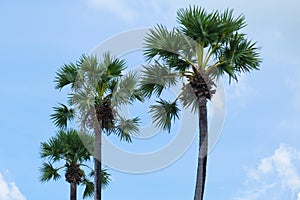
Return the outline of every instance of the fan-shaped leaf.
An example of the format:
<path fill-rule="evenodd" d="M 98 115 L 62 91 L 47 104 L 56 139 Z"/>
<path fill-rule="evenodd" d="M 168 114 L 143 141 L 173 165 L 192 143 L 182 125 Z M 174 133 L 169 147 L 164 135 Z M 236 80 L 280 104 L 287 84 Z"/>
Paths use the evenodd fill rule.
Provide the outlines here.
<path fill-rule="evenodd" d="M 171 129 L 172 119 L 173 121 L 177 118 L 178 120 L 179 116 L 179 114 L 178 116 L 180 110 L 177 106 L 177 105 L 176 101 L 172 102 L 167 101 L 160 99 L 160 100 L 156 102 L 159 104 L 155 105 L 151 105 L 150 108 L 150 113 L 152 120 L 156 126 L 168 131 L 169 133 Z"/>

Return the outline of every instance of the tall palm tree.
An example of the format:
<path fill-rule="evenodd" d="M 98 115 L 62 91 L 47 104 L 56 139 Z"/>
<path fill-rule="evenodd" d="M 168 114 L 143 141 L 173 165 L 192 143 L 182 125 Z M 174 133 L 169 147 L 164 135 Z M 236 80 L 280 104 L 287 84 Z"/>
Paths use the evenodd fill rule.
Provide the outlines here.
<path fill-rule="evenodd" d="M 138 133 L 139 118 L 127 119 L 121 116 L 118 112 L 119 105 L 128 104 L 137 99 L 143 101 L 137 89 L 138 76 L 133 71 L 124 76 L 122 74 L 125 69 L 125 61 L 114 57 L 106 52 L 99 61 L 96 56 L 82 56 L 77 62 L 64 65 L 57 72 L 55 80 L 57 89 L 61 89 L 68 85 L 71 85 L 70 103 L 69 107 L 63 104 L 54 108 L 55 112 L 52 116 L 53 122 L 59 127 L 64 128 L 68 122 L 74 118 L 75 111 L 77 111 L 77 121 L 80 121 L 80 126 L 86 131 L 92 131 L 95 137 L 94 148 L 94 167 L 95 173 L 94 186 L 95 191 L 94 200 L 101 200 L 101 187 L 102 149 L 101 147 L 102 133 L 109 135 L 114 134 L 127 142 L 131 142 L 131 135 Z"/>
<path fill-rule="evenodd" d="M 41 142 L 41 152 L 40 150 L 41 157 L 48 160 L 48 162 L 44 162 L 40 169 L 41 173 L 40 181 L 45 182 L 51 180 L 58 180 L 61 176 L 58 171 L 65 169 L 65 179 L 70 185 L 70 200 L 77 200 L 77 185 L 84 185 L 85 189 L 83 194 L 83 198 L 89 197 L 93 195 L 94 191 L 93 190 L 94 186 L 92 182 L 88 179 L 93 176 L 94 172 L 89 166 L 84 163 L 91 159 L 91 153 L 87 149 L 85 145 L 89 144 L 93 146 L 94 138 L 87 134 L 79 133 L 76 130 L 70 129 L 66 131 L 60 130 L 56 136 L 52 137 L 46 142 Z M 104 186 L 108 184 L 109 180 L 109 174 L 105 171 L 103 171 L 102 176 L 102 183 Z M 54 167 L 55 162 L 64 162 L 64 165 L 58 167 Z M 91 171 L 87 176 L 82 167 L 86 167 Z M 86 144 L 84 145 L 81 138 L 84 137 Z"/>
<path fill-rule="evenodd" d="M 141 86 L 143 93 L 147 98 L 153 95 L 160 97 L 163 90 L 172 86 L 183 80 L 183 84 L 182 91 L 174 101 L 159 99 L 156 105 L 150 106 L 150 114 L 154 123 L 161 128 L 170 131 L 172 121 L 179 117 L 179 109 L 178 101 L 182 104 L 183 108 L 191 107 L 194 112 L 198 112 L 199 122 L 199 144 L 197 173 L 194 200 L 202 200 L 204 193 L 206 174 L 208 144 L 207 100 L 210 101 L 215 92 L 216 80 L 223 75 L 228 75 L 230 84 L 232 79 L 237 81 L 240 74 L 246 72 L 259 69 L 260 60 L 258 50 L 255 42 L 251 42 L 241 30 L 246 24 L 244 16 L 240 15 L 236 17 L 233 14 L 233 10 L 215 11 L 209 13 L 203 8 L 196 6 L 191 6 L 184 9 L 179 9 L 177 13 L 177 21 L 180 25 L 170 30 L 162 25 L 158 25 L 148 33 L 145 39 L 145 49 L 144 54 L 150 65 L 144 66 L 142 77 Z"/>

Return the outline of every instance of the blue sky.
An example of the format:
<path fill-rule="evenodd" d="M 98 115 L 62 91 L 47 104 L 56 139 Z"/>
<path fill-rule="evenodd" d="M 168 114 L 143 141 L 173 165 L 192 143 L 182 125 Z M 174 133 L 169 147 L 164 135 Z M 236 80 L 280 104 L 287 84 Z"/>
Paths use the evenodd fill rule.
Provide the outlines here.
<path fill-rule="evenodd" d="M 0 1 L 0 62 L 1 68 L 0 89 L 1 93 L 0 106 L 0 127 L 1 132 L 0 147 L 0 200 L 68 199 L 69 187 L 64 180 L 42 184 L 38 182 L 39 173 L 38 169 L 42 161 L 39 157 L 39 144 L 55 134 L 56 130 L 49 118 L 53 106 L 59 101 L 65 101 L 66 91 L 59 92 L 55 90 L 53 80 L 56 71 L 62 64 L 77 60 L 83 53 L 89 53 L 95 46 L 111 36 L 130 29 L 155 26 L 158 22 L 171 27 L 175 24 L 176 9 L 192 4 L 198 4 L 209 10 L 216 9 L 233 8 L 237 14 L 244 13 L 249 24 L 244 30 L 260 47 L 263 60 L 260 71 L 247 74 L 236 84 L 226 85 L 226 117 L 224 127 L 219 141 L 209 156 L 207 183 L 205 195 L 207 199 L 247 200 L 275 199 L 297 200 L 297 196 L 300 191 L 300 132 L 298 126 L 300 122 L 300 65 L 299 37 L 300 17 L 298 0 L 281 1 L 277 0 L 229 1 L 219 0 L 201 1 L 133 0 L 129 2 L 120 0 L 36 1 L 11 1 Z M 124 200 L 173 199 L 178 200 L 192 199 L 194 190 L 197 145 L 195 141 L 182 157 L 169 167 L 148 174 L 131 174 L 110 170 L 113 180 L 104 193 L 104 200 L 126 199 Z M 170 135 L 157 136 L 167 143 Z M 80 190 L 77 199 L 81 199 Z"/>

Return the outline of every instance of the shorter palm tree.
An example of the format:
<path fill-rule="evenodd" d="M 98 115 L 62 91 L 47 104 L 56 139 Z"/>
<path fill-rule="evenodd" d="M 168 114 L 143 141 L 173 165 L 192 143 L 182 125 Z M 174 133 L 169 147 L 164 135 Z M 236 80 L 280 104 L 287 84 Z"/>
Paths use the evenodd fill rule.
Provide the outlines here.
<path fill-rule="evenodd" d="M 91 153 L 87 149 L 85 145 L 90 145 L 92 148 L 94 141 L 93 136 L 83 133 L 79 133 L 73 129 L 64 131 L 64 130 L 59 131 L 55 137 L 51 137 L 47 142 L 42 142 L 41 145 L 41 152 L 40 150 L 41 157 L 46 159 L 49 161 L 43 163 L 40 169 L 41 173 L 40 182 L 46 182 L 52 180 L 58 180 L 61 176 L 58 171 L 65 169 L 65 179 L 70 185 L 70 200 L 76 200 L 77 196 L 77 186 L 80 185 L 86 186 L 83 194 L 83 198 L 89 197 L 93 196 L 94 192 L 94 183 L 88 179 L 94 176 L 94 170 L 84 163 L 91 159 Z M 104 169 L 101 174 L 102 174 L 102 185 L 105 186 L 109 183 L 110 178 L 108 173 Z M 59 167 L 54 167 L 54 163 L 63 161 L 65 164 Z M 86 172 L 81 168 L 83 167 L 89 168 L 90 172 L 87 176 Z M 82 141 L 83 137 L 84 137 L 85 144 L 84 145 Z"/>
<path fill-rule="evenodd" d="M 95 174 L 94 178 L 95 190 L 94 199 L 101 200 L 102 192 L 101 188 L 103 180 L 101 180 L 102 162 L 102 138 L 103 134 L 109 135 L 114 134 L 121 140 L 128 142 L 132 142 L 132 135 L 139 133 L 139 125 L 140 121 L 139 117 L 131 118 L 125 118 L 120 112 L 120 106 L 131 104 L 136 100 L 143 101 L 143 97 L 138 87 L 138 73 L 132 71 L 124 75 L 126 62 L 113 56 L 109 53 L 104 53 L 102 57 L 98 59 L 96 56 L 92 55 L 87 56 L 83 55 L 77 62 L 63 65 L 58 71 L 55 78 L 56 88 L 60 90 L 70 85 L 71 92 L 69 95 L 69 105 L 60 104 L 54 108 L 54 114 L 50 115 L 53 122 L 59 129 L 65 129 L 70 121 L 76 121 L 83 130 L 93 133 L 95 139 L 94 146 L 94 168 Z"/>

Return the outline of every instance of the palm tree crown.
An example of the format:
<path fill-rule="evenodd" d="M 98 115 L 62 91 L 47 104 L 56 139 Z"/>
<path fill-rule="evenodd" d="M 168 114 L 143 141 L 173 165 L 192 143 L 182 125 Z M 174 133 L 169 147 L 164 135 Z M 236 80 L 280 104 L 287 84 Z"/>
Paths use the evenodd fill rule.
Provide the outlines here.
<path fill-rule="evenodd" d="M 87 134 L 79 133 L 76 130 L 70 129 L 66 131 L 61 130 L 55 137 L 51 137 L 47 142 L 41 142 L 41 149 L 40 153 L 42 158 L 49 160 L 43 163 L 40 169 L 41 173 L 40 181 L 44 182 L 52 180 L 58 180 L 61 176 L 58 171 L 65 169 L 65 179 L 68 183 L 73 184 L 79 185 L 80 184 L 85 186 L 83 197 L 85 198 L 93 195 L 93 183 L 88 179 L 93 176 L 93 171 L 85 162 L 89 161 L 91 157 L 91 153 L 86 149 L 86 144 L 93 145 L 93 137 Z M 102 178 L 102 183 L 105 187 L 109 182 L 109 174 L 105 171 L 103 171 Z M 66 163 L 59 167 L 55 167 L 54 163 L 59 163 L 62 161 Z M 90 169 L 90 173 L 88 174 L 81 168 L 84 167 Z M 85 140 L 85 146 L 82 142 L 82 137 Z"/>
<path fill-rule="evenodd" d="M 65 65 L 57 72 L 55 80 L 56 88 L 60 90 L 70 84 L 72 92 L 70 95 L 70 106 L 60 104 L 54 108 L 54 113 L 50 116 L 56 126 L 64 129 L 69 121 L 74 119 L 75 111 L 76 110 L 81 122 L 81 126 L 85 128 L 93 128 L 94 126 L 93 121 L 96 116 L 97 121 L 101 123 L 101 129 L 107 133 L 108 135 L 112 133 L 117 135 L 122 140 L 129 142 L 131 142 L 131 138 L 130 135 L 138 132 L 138 118 L 126 119 L 117 112 L 118 106 L 125 104 L 132 103 L 135 99 L 142 101 L 142 98 L 137 88 L 138 77 L 136 73 L 130 72 L 124 76 L 122 75 L 122 71 L 125 70 L 125 61 L 111 56 L 109 53 L 105 53 L 100 63 L 95 56 L 83 56 L 75 63 L 77 64 L 72 63 Z"/>

